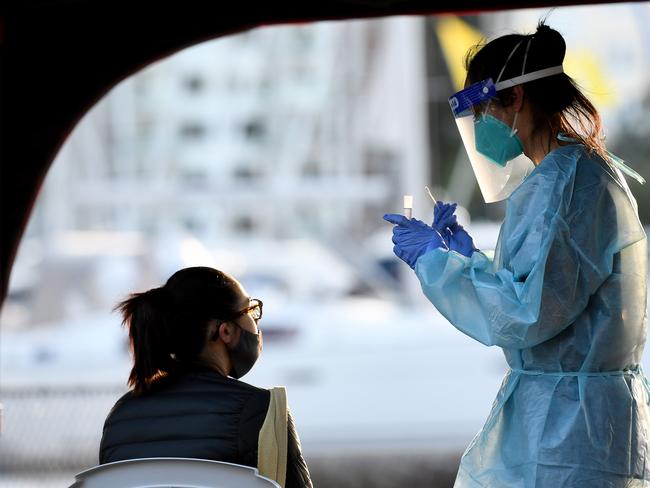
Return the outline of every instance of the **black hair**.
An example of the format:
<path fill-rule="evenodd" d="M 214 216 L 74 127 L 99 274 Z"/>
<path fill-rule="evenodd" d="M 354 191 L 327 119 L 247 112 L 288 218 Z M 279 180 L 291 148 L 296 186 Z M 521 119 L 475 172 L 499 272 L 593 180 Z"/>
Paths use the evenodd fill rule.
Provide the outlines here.
<path fill-rule="evenodd" d="M 207 267 L 190 267 L 178 271 L 171 276 L 164 286 L 139 293 L 133 293 L 114 308 L 122 313 L 123 323 L 129 330 L 129 339 L 134 363 L 127 382 L 137 394 L 146 392 L 155 381 L 172 373 L 181 366 L 194 360 L 205 345 L 208 321 L 212 319 L 227 319 L 236 314 L 238 303 L 238 283 L 233 277 L 221 271 Z"/>
<path fill-rule="evenodd" d="M 607 159 L 602 133 L 602 127 L 600 115 L 594 106 L 581 91 L 576 83 L 564 72 L 522 84 L 526 98 L 533 105 L 534 123 L 534 133 L 549 129 L 554 138 L 559 132 L 576 139 L 588 148 Z M 561 34 L 547 25 L 541 20 L 534 34 L 513 34 L 502 36 L 485 44 L 476 46 L 469 50 L 465 58 L 465 65 L 467 72 L 466 85 L 490 78 L 496 83 L 503 66 L 505 67 L 499 81 L 505 80 L 538 70 L 562 65 L 566 51 L 566 44 Z M 507 106 L 512 102 L 514 94 L 511 87 L 498 91 L 497 96 L 498 102 L 503 106 Z"/>

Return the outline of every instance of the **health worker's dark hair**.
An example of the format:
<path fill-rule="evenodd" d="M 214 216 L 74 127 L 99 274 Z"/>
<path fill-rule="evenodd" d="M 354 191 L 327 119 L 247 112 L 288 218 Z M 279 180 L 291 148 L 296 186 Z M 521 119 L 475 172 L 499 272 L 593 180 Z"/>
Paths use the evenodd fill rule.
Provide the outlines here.
<path fill-rule="evenodd" d="M 604 158 L 608 159 L 602 132 L 601 118 L 597 110 L 582 92 L 574 81 L 565 73 L 561 73 L 522 84 L 525 96 L 533 106 L 534 122 L 534 132 L 540 133 L 549 128 L 553 137 L 561 132 L 585 145 L 588 150 L 596 152 Z M 561 34 L 547 25 L 541 20 L 534 34 L 512 34 L 503 36 L 484 44 L 475 46 L 469 50 L 465 58 L 465 67 L 467 71 L 466 86 L 491 77 L 496 84 L 501 70 L 506 65 L 499 81 L 521 76 L 525 57 L 525 69 L 523 74 L 563 64 L 566 51 L 566 44 Z M 514 98 L 512 87 L 497 92 L 498 103 L 507 107 Z"/>

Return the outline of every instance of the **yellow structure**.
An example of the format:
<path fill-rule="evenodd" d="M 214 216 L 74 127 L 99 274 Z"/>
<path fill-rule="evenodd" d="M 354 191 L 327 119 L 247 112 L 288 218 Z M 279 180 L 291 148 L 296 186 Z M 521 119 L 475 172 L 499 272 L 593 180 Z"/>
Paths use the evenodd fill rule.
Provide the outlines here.
<path fill-rule="evenodd" d="M 441 46 L 453 85 L 456 91 L 463 89 L 466 73 L 463 63 L 467 52 L 471 47 L 486 41 L 485 36 L 478 30 L 456 16 L 441 17 L 436 24 L 435 31 Z M 564 62 L 565 72 L 574 79 L 590 100 L 598 106 L 606 106 L 613 105 L 616 101 L 612 84 L 606 78 L 600 62 L 594 53 L 588 50 L 568 50 Z"/>

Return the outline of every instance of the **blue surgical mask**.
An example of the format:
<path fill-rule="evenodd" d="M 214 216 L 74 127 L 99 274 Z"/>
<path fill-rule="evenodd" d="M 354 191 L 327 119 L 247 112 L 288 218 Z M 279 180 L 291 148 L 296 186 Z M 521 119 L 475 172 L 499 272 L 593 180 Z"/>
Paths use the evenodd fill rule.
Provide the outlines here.
<path fill-rule="evenodd" d="M 475 145 L 478 152 L 499 166 L 504 167 L 506 163 L 523 153 L 523 145 L 515 130 L 511 129 L 508 125 L 490 114 L 483 114 L 474 122 L 475 138 Z"/>

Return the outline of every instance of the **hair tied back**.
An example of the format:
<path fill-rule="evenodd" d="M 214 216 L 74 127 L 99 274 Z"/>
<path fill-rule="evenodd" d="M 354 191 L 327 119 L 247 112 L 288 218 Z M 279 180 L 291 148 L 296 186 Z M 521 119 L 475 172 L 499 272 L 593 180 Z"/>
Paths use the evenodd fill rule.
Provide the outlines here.
<path fill-rule="evenodd" d="M 556 65 L 562 65 L 566 52 L 566 44 L 564 39 L 558 31 L 543 23 L 543 19 L 538 25 L 536 31 L 532 36 L 534 38 L 534 42 L 538 42 L 540 51 L 542 51 L 542 57 L 548 57 Z"/>

